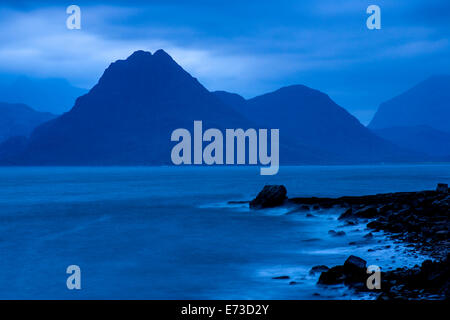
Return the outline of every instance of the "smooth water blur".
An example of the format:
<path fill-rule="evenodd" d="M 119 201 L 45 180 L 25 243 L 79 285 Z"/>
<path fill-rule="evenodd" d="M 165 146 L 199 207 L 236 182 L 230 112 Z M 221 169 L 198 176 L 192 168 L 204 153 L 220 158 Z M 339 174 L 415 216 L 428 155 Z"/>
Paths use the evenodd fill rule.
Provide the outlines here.
<path fill-rule="evenodd" d="M 332 166 L 282 167 L 277 176 L 260 176 L 258 167 L 198 167 L 36 168 L 0 168 L 0 298 L 63 299 L 93 298 L 132 299 L 316 299 L 362 298 L 341 287 L 324 288 L 316 285 L 318 275 L 309 275 L 310 268 L 321 263 L 330 266 L 342 263 L 348 255 L 355 254 L 385 269 L 420 262 L 423 258 L 378 234 L 371 240 L 363 240 L 364 226 L 344 226 L 336 219 L 341 211 L 333 210 L 311 212 L 314 216 L 306 217 L 307 212 L 288 213 L 286 208 L 250 212 L 246 205 L 227 205 L 229 200 L 250 200 L 266 184 L 285 184 L 288 190 L 288 196 L 337 196 L 434 189 L 437 182 L 450 182 L 450 165 L 406 165 L 402 166 Z M 69 291 L 66 287 L 66 267 L 73 264 L 80 265 L 82 274 L 82 291 Z M 335 237 L 328 234 L 329 229 L 346 231 L 345 237 Z M 289 275 L 291 280 L 272 280 L 279 275 Z M 368 252 L 368 248 L 377 249 L 388 245 L 392 247 Z M 355 240 L 358 245 L 348 245 Z"/>

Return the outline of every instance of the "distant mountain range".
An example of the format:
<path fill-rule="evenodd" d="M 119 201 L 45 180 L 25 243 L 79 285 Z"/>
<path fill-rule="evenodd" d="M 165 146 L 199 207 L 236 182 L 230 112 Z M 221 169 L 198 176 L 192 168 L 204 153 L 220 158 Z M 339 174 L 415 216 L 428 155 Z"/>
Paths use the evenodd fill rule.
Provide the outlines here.
<path fill-rule="evenodd" d="M 418 152 L 424 153 L 435 158 L 437 160 L 443 160 L 450 159 L 450 75 L 440 75 L 431 77 L 403 93 L 381 104 L 373 119 L 368 126 L 372 131 L 381 137 L 392 142 L 401 147 Z"/>
<path fill-rule="evenodd" d="M 162 49 L 153 54 L 139 50 L 125 60 L 118 60 L 107 68 L 97 84 L 86 94 L 79 97 L 70 111 L 37 127 L 28 138 L 13 138 L 0 145 L 0 163 L 16 165 L 148 165 L 171 164 L 170 151 L 174 144 L 170 139 L 171 132 L 178 128 L 192 129 L 194 120 L 202 120 L 204 128 L 244 128 L 280 128 L 280 164 L 345 164 L 418 161 L 427 158 L 416 152 L 407 150 L 380 137 L 364 126 L 356 119 L 322 92 L 301 85 L 291 86 L 247 100 L 238 95 L 222 91 L 210 92 L 180 66 Z"/>
<path fill-rule="evenodd" d="M 49 113 L 39 112 L 24 104 L 13 104 L 0 102 L 0 144 L 9 138 L 16 136 L 28 136 L 40 124 L 56 117 L 55 115 Z"/>
<path fill-rule="evenodd" d="M 74 103 L 76 98 L 86 93 L 87 90 L 72 86 L 67 80 L 58 78 L 46 79 L 29 78 L 24 76 L 21 76 L 12 83 L 0 87 L 0 101 L 10 103 L 21 103 L 29 105 L 41 112 L 49 112 L 55 114 L 61 114 L 70 110 Z"/>
<path fill-rule="evenodd" d="M 309 149 L 314 150 L 324 163 L 356 163 L 410 160 L 418 155 L 413 155 L 376 136 L 343 108 L 338 105 L 327 95 L 321 92 L 302 85 L 294 85 L 247 100 L 237 95 L 220 91 L 215 93 L 222 101 L 238 110 L 246 117 L 265 127 L 272 127 L 279 128 L 283 138 L 300 142 Z"/>

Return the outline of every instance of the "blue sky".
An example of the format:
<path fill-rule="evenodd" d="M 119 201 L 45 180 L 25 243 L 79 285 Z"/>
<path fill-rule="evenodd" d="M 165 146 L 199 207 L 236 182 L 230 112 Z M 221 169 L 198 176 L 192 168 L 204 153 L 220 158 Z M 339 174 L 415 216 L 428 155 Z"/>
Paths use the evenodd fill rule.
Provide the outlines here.
<path fill-rule="evenodd" d="M 63 77 L 74 85 L 89 88 L 94 85 L 104 70 L 112 61 L 125 58 L 137 49 L 153 51 L 163 48 L 188 71 L 210 90 L 225 90 L 238 93 L 248 98 L 292 84 L 303 84 L 323 91 L 365 123 L 369 121 L 379 104 L 430 76 L 439 73 L 450 73 L 450 0 L 368 1 L 353 0 L 345 1 L 320 0 L 302 1 L 233 1 L 81 1 L 1 1 L 0 8 L 0 81 L 8 81 L 18 75 L 46 78 Z M 68 30 L 66 26 L 66 7 L 71 4 L 80 5 L 82 14 L 82 30 Z M 381 7 L 382 30 L 368 30 L 366 26 L 366 7 L 372 3 Z"/>

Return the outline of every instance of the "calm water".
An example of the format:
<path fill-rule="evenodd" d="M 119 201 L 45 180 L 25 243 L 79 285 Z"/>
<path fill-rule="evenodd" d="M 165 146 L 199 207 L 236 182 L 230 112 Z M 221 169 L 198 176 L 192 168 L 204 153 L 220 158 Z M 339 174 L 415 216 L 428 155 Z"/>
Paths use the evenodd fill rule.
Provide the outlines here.
<path fill-rule="evenodd" d="M 355 254 L 385 269 L 420 262 L 423 258 L 388 240 L 380 233 L 371 241 L 363 241 L 364 225 L 345 227 L 336 218 L 341 212 L 336 210 L 313 212 L 314 217 L 306 217 L 306 212 L 289 213 L 286 208 L 250 212 L 245 205 L 226 205 L 229 200 L 248 200 L 255 196 L 264 184 L 286 184 L 289 196 L 333 196 L 370 194 L 385 192 L 434 189 L 437 182 L 450 182 L 450 165 L 409 165 L 401 166 L 283 167 L 277 176 L 259 176 L 259 168 L 180 167 L 114 168 L 0 168 L 0 298 L 48 298 L 201 299 L 336 299 L 361 298 L 341 287 L 325 288 L 316 285 L 317 277 L 309 275 L 310 268 L 319 264 L 333 265 L 342 263 L 348 255 Z M 73 264 L 80 265 L 82 273 L 82 291 L 69 291 L 66 287 L 66 267 Z M 327 233 L 330 229 L 346 231 L 345 237 L 333 237 Z M 272 280 L 279 275 L 289 275 L 291 280 Z M 369 248 L 377 249 L 390 244 L 390 249 L 367 252 Z M 289 285 L 289 281 L 296 281 L 297 285 Z M 347 245 L 356 240 L 358 245 Z"/>

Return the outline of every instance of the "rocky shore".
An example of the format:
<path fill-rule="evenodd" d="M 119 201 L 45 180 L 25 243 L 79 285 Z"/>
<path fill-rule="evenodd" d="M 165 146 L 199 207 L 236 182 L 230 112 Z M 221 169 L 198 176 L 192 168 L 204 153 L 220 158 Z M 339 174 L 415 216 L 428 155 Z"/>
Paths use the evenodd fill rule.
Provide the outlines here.
<path fill-rule="evenodd" d="M 389 193 L 364 196 L 350 196 L 335 198 L 319 198 L 315 197 L 305 198 L 287 198 L 287 189 L 281 185 L 266 186 L 249 204 L 251 209 L 260 209 L 281 206 L 289 206 L 294 211 L 300 211 L 328 209 L 336 207 L 342 209 L 343 213 L 338 218 L 347 224 L 354 224 L 364 222 L 369 230 L 382 231 L 389 237 L 405 242 L 409 246 L 433 259 L 423 261 L 421 266 L 417 265 L 412 268 L 400 268 L 390 271 L 381 271 L 381 289 L 378 289 L 380 299 L 449 299 L 449 273 L 448 250 L 450 246 L 449 233 L 450 221 L 449 217 L 450 194 L 448 185 L 439 183 L 435 191 L 430 191 Z M 371 275 L 366 272 L 366 261 L 354 256 L 350 256 L 343 265 L 330 268 L 323 266 L 316 266 L 322 272 L 318 282 L 319 285 L 345 284 L 359 291 L 368 291 L 366 280 Z"/>

